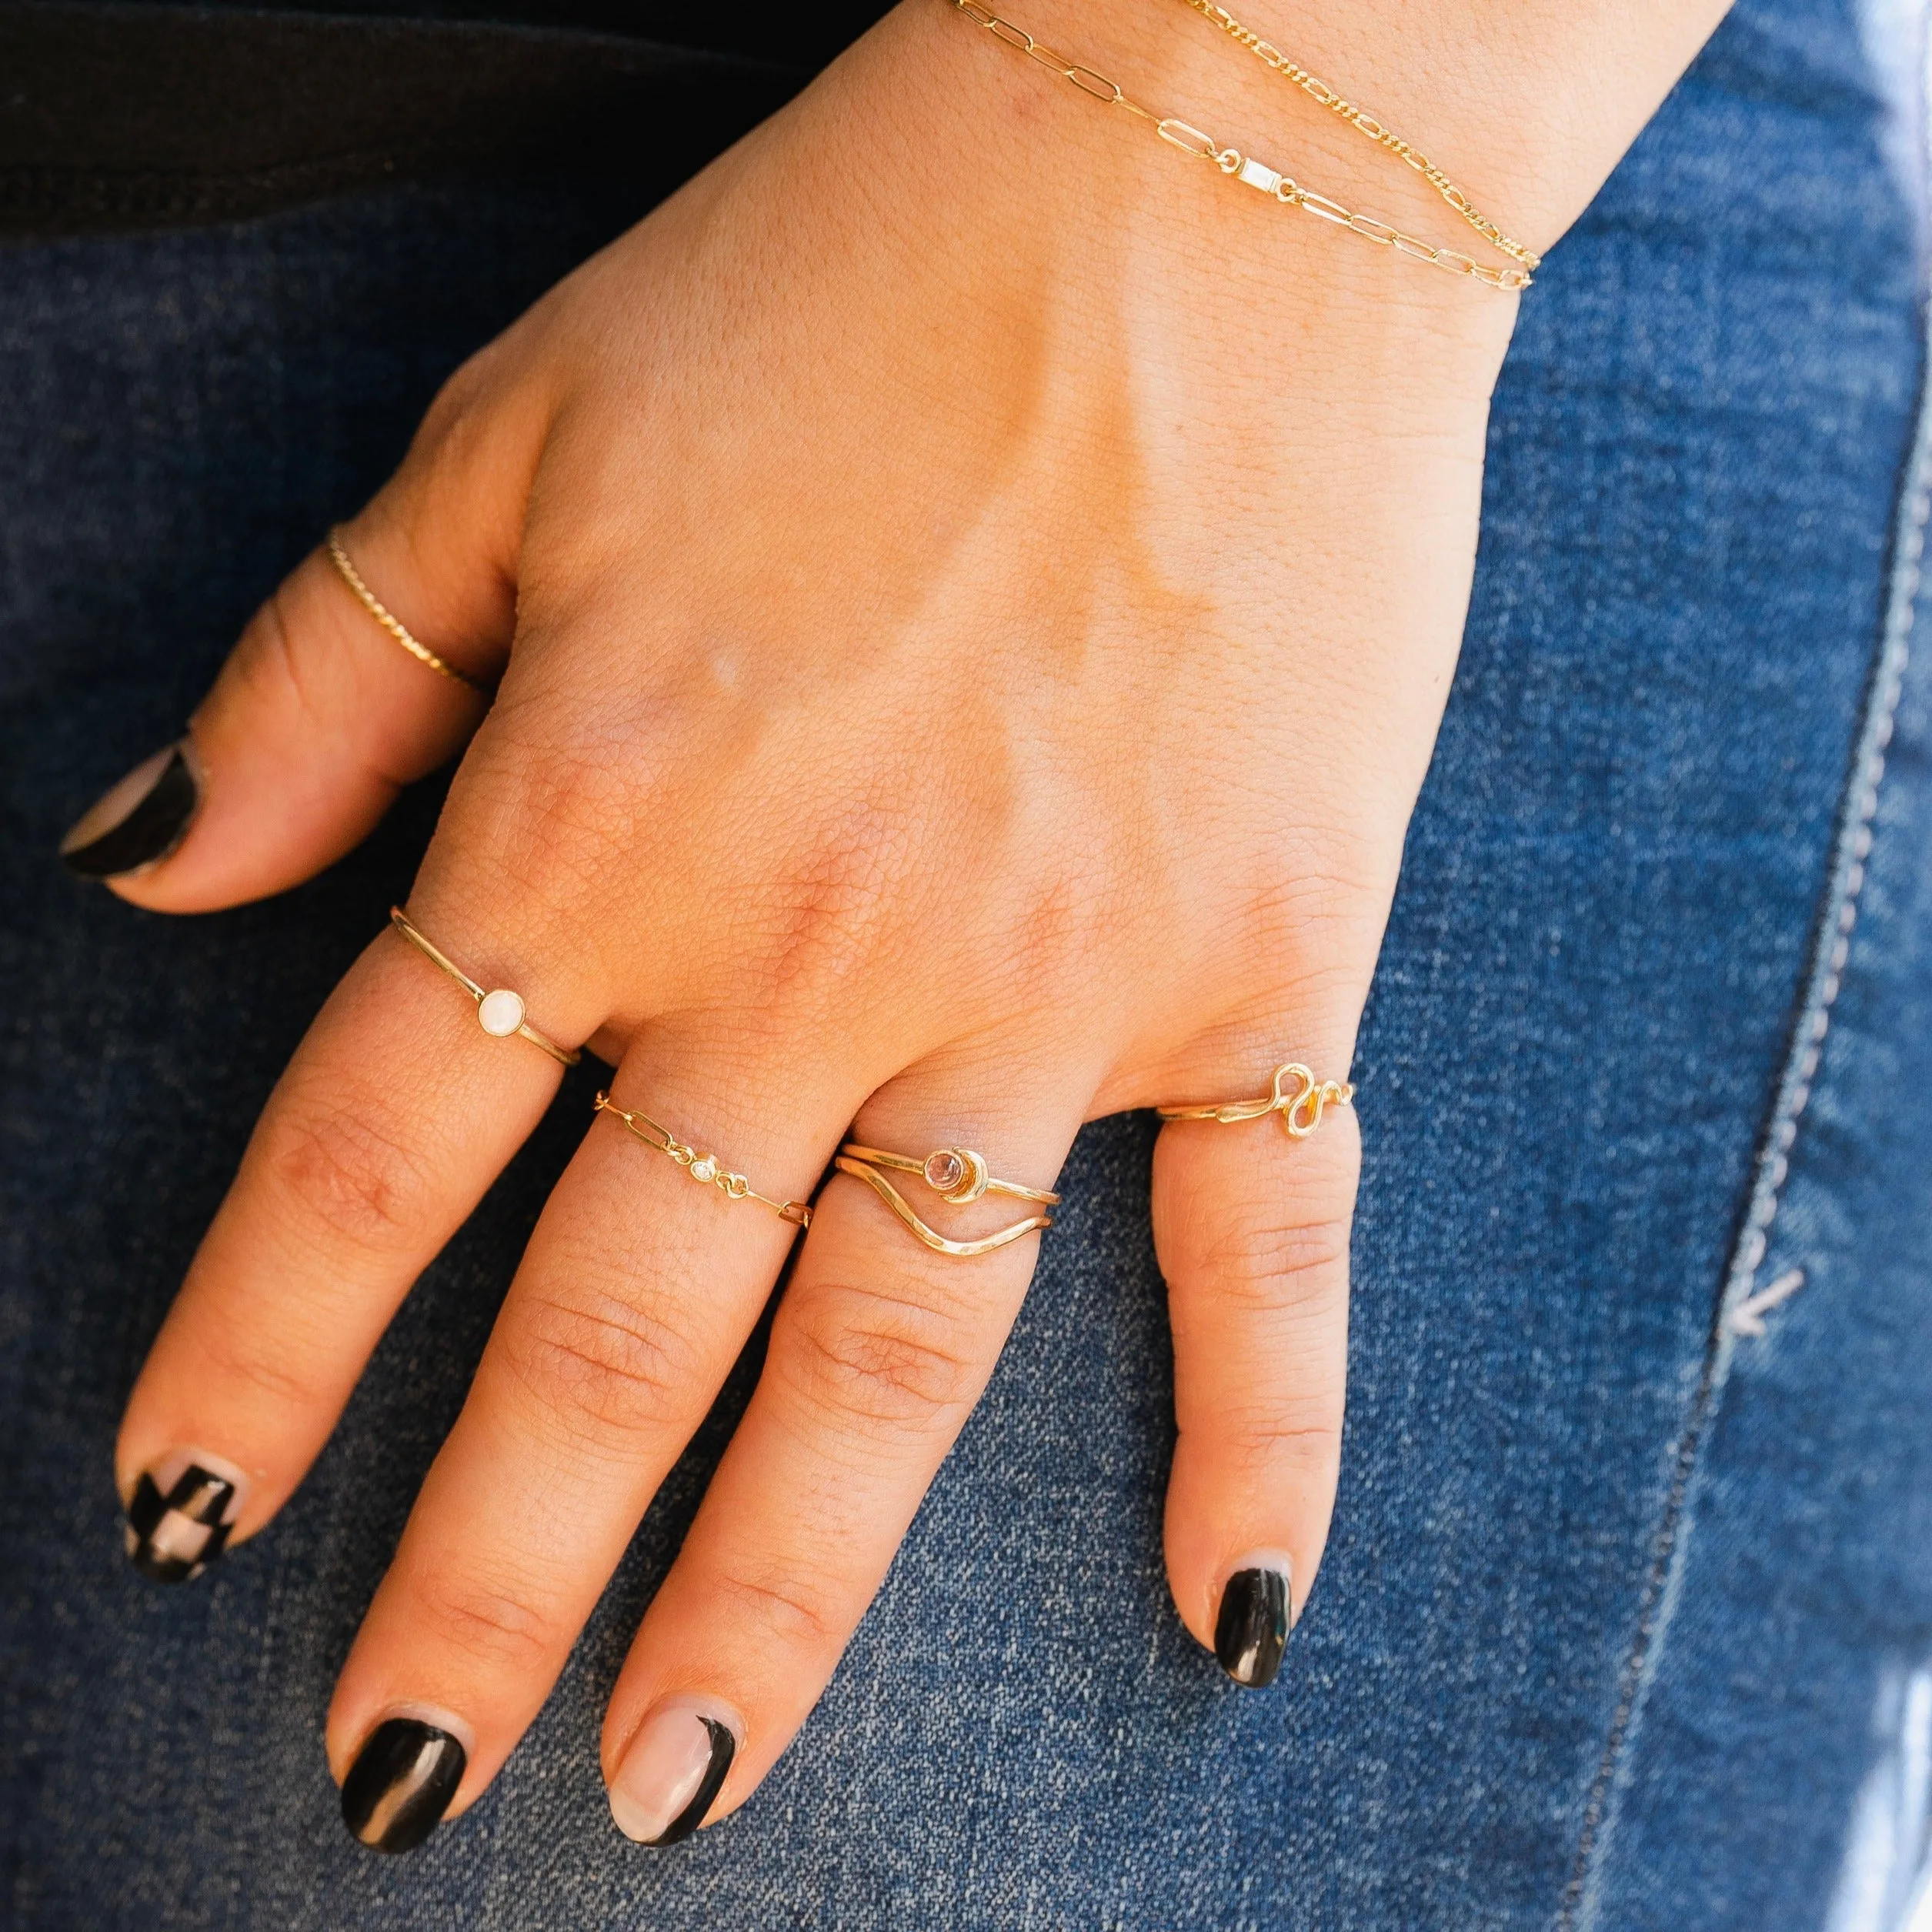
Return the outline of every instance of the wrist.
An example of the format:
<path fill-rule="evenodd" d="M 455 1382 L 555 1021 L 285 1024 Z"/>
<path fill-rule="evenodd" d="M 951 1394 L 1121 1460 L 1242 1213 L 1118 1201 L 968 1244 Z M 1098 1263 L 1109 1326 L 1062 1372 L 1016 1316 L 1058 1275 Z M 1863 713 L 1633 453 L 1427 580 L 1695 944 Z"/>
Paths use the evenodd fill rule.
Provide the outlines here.
<path fill-rule="evenodd" d="M 1446 0 L 1420 8 L 1411 0 L 1233 0 L 1233 20 L 1438 161 L 1511 232 L 1540 253 L 1554 242 L 1588 202 L 1724 14 L 1730 0 Z M 1099 11 L 1075 0 L 1012 0 L 1009 9 L 1033 10 L 1065 35 L 1106 38 L 1108 52 L 1234 124 L 1245 125 L 1257 147 L 1271 141 L 1310 169 L 1329 168 L 1357 199 L 1371 195 L 1383 205 L 1374 212 L 1400 222 L 1406 212 L 1431 221 L 1448 212 L 1421 180 L 1313 99 L 1187 0 L 1140 0 Z"/>
<path fill-rule="evenodd" d="M 846 65 L 828 121 L 877 128 L 876 111 L 896 132 L 893 148 L 865 142 L 867 172 L 903 185 L 876 204 L 911 216 L 910 246 L 943 245 L 965 282 L 1010 281 L 1047 249 L 1056 304 L 1147 311 L 1134 335 L 1143 345 L 1156 329 L 1220 366 L 1225 385 L 1284 396 L 1320 388 L 1332 429 L 1368 429 L 1377 407 L 1400 411 L 1410 429 L 1468 425 L 1470 406 L 1484 404 L 1514 319 L 1513 296 L 1413 259 L 1230 179 L 1228 169 L 1160 137 L 1153 117 L 1171 117 L 1269 165 L 1290 160 L 1310 195 L 1340 191 L 1361 215 L 1384 215 L 1389 202 L 1362 193 L 1333 164 L 1257 128 L 1326 115 L 1197 15 L 1163 0 L 1100 12 L 1070 0 L 1006 0 L 1000 20 L 1033 35 L 1039 60 L 946 0 L 906 0 Z M 1484 243 L 1437 203 L 1433 238 L 1474 258 Z M 1411 170 L 1386 155 L 1384 190 L 1403 189 Z M 1082 66 L 1083 85 L 1069 84 L 1047 53 Z M 1116 81 L 1143 113 L 1109 102 L 1104 87 Z M 1341 125 L 1342 137 L 1367 150 L 1363 135 Z"/>
<path fill-rule="evenodd" d="M 1563 5 L 1457 0 L 1419 14 L 1404 0 L 1356 0 L 1288 15 L 1283 0 L 1239 0 L 1240 23 L 1435 161 L 1503 232 L 1540 255 L 1580 212 L 1714 25 L 1727 0 L 1697 0 L 1667 10 L 1609 0 L 1563 0 Z M 1419 171 L 1338 115 L 1185 0 L 1143 0 L 1099 10 L 1073 0 L 1005 0 L 1004 18 L 1162 115 L 1171 115 L 1383 227 L 1513 277 L 1519 266 L 1480 220 L 1471 225 Z M 1151 124 L 1089 100 L 1083 129 L 1041 128 L 1073 161 L 1097 135 L 1109 150 L 1099 163 L 1121 177 L 1173 169 L 1180 155 L 1150 148 Z M 1250 235 L 1225 237 L 1236 258 L 1259 246 L 1314 259 L 1343 295 L 1361 279 L 1345 259 L 1367 245 L 1342 233 L 1260 241 L 1265 209 L 1245 208 Z M 974 22 L 941 0 L 906 0 L 896 17 L 924 38 Z M 1412 260 L 1399 277 L 1372 275 L 1396 303 L 1439 308 L 1443 291 L 1400 285 L 1441 279 Z M 1006 86 L 1068 88 L 1066 81 L 1009 46 Z M 1467 283 L 1454 292 L 1465 303 L 1475 292 Z M 1151 202 L 1173 202 L 1155 187 Z"/>

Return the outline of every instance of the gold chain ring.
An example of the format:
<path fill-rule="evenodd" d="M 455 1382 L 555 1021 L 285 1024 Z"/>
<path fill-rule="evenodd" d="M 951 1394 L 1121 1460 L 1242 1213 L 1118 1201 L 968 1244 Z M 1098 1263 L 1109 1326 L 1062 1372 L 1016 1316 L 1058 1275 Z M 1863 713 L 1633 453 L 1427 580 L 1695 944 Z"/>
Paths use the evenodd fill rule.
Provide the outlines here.
<path fill-rule="evenodd" d="M 713 1186 L 731 1200 L 752 1200 L 772 1210 L 780 1219 L 802 1229 L 810 1226 L 813 1210 L 808 1203 L 794 1200 L 777 1200 L 755 1190 L 746 1176 L 726 1169 L 716 1156 L 679 1141 L 666 1127 L 646 1114 L 618 1106 L 608 1092 L 599 1092 L 593 1103 L 594 1110 L 614 1116 L 637 1139 L 672 1160 L 697 1183 Z"/>
<path fill-rule="evenodd" d="M 440 676 L 488 699 L 492 695 L 489 689 L 451 664 L 419 640 L 372 592 L 342 542 L 339 526 L 328 531 L 325 549 L 340 577 L 369 615 L 406 652 Z"/>

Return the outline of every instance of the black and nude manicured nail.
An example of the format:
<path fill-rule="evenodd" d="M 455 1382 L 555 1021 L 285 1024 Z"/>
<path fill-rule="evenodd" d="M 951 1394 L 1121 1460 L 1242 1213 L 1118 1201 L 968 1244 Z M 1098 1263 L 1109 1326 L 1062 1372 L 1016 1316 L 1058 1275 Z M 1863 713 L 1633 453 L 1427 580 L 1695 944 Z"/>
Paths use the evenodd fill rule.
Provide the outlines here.
<path fill-rule="evenodd" d="M 620 1831 L 637 1843 L 658 1847 L 672 1846 L 691 1836 L 704 1821 L 722 1787 L 738 1748 L 740 1727 L 722 1707 L 698 1698 L 680 1697 L 667 1700 L 652 1709 L 630 1741 L 608 1792 L 613 1819 Z"/>
<path fill-rule="evenodd" d="M 415 1717 L 395 1717 L 380 1723 L 367 1738 L 344 1781 L 340 1795 L 343 1819 L 349 1831 L 365 1846 L 387 1853 L 403 1854 L 419 1846 L 438 1826 L 460 1784 L 467 1762 L 466 1747 L 452 1730 Z"/>
<path fill-rule="evenodd" d="M 202 791 L 185 739 L 152 756 L 109 789 L 70 829 L 59 846 L 60 856 L 71 870 L 85 879 L 102 879 L 125 876 L 170 856 L 185 837 L 199 804 Z"/>
<path fill-rule="evenodd" d="M 1266 1687 L 1277 1674 L 1291 1626 L 1290 1566 L 1286 1554 L 1262 1552 L 1241 1560 L 1223 1587 L 1216 1627 L 1215 1650 L 1222 1667 L 1235 1682 L 1248 1687 Z"/>
<path fill-rule="evenodd" d="M 156 1582 L 174 1584 L 195 1579 L 221 1557 L 242 1505 L 243 1486 L 239 1471 L 199 1452 L 185 1451 L 167 1457 L 139 1477 L 125 1505 L 125 1548 L 129 1560 L 142 1575 Z"/>

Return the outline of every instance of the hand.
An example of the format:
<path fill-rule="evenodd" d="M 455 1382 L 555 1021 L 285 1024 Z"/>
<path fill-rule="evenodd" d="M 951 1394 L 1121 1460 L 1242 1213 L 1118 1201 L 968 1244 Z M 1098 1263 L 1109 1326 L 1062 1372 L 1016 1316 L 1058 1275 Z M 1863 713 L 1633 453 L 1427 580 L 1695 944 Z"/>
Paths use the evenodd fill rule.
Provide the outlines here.
<path fill-rule="evenodd" d="M 114 888 L 142 906 L 189 912 L 279 890 L 351 847 L 407 782 L 462 754 L 409 914 L 469 975 L 521 993 L 536 1026 L 613 1062 L 612 1093 L 779 1201 L 809 1196 L 839 1145 L 981 1150 L 996 1176 L 1049 1187 L 1081 1122 L 1119 1109 L 1258 1093 L 1284 1059 L 1342 1079 L 1455 656 L 1473 557 L 1486 409 L 1514 304 L 1239 192 L 929 0 L 912 0 L 796 102 L 558 289 L 449 382 L 395 479 L 345 533 L 362 576 L 419 637 L 499 692 L 489 706 L 385 638 L 319 555 L 282 586 L 240 640 L 168 782 L 200 806 L 178 849 Z M 360 1833 L 399 1849 L 475 1798 L 528 1726 L 643 1512 L 764 1308 L 797 1230 L 595 1118 L 534 1233 L 476 1376 L 339 1680 L 328 1749 Z M 318 1453 L 389 1316 L 551 1102 L 559 1069 L 527 1040 L 487 1037 L 468 997 L 387 928 L 332 996 L 277 1089 L 132 1395 L 117 1456 L 150 1568 L 189 1570 L 215 1521 L 239 1543 L 272 1517 Z M 660 1841 L 743 1801 L 807 1714 L 992 1366 L 1033 1270 L 1038 1235 L 963 1260 L 923 1247 L 859 1178 L 828 1180 L 777 1313 L 762 1381 L 613 1693 L 602 1753 L 619 1825 Z M 1356 1117 L 1339 1108 L 1299 1142 L 1273 1122 L 1169 1126 L 1153 1164 L 1153 1229 L 1172 1296 L 1178 1425 L 1166 1544 L 1179 1614 L 1244 1682 L 1265 1683 L 1280 1656 L 1270 1591 L 1310 1590 L 1335 1494 Z M 1360 205 L 1387 210 L 1403 195 L 1355 135 L 1313 125 L 1198 21 L 1037 0 L 1026 24 L 1143 91 L 1286 128 Z M 1547 242 L 1633 131 L 1612 115 L 1520 196 L 1526 239 Z M 1016 1218 L 1011 1200 L 949 1206 L 904 1188 L 949 1236 L 976 1239 Z M 92 846 L 142 789 L 138 776 L 70 842 Z"/>

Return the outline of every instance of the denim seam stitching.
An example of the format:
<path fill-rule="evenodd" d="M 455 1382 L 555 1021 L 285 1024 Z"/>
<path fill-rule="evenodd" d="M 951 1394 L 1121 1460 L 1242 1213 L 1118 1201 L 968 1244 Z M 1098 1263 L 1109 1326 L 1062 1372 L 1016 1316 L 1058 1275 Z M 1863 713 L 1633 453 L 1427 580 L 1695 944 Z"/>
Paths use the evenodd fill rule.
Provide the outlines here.
<path fill-rule="evenodd" d="M 1768 1124 L 1760 1137 L 1750 1206 L 1733 1250 L 1704 1352 L 1700 1380 L 1674 1453 L 1670 1487 L 1654 1537 L 1630 1645 L 1620 1674 L 1618 1699 L 1586 1804 L 1574 1859 L 1556 1921 L 1556 1932 L 1576 1932 L 1603 1861 L 1615 1820 L 1614 1790 L 1670 1619 L 1687 1541 L 1686 1506 L 1704 1434 L 1726 1380 L 1737 1338 L 1753 1331 L 1733 1326 L 1750 1298 L 1780 1206 L 1800 1118 L 1808 1103 L 1849 955 L 1884 773 L 1916 620 L 1928 519 L 1932 518 L 1932 309 L 1927 313 L 1914 439 L 1894 521 L 1894 546 L 1879 649 L 1867 685 L 1861 727 L 1843 790 L 1828 885 L 1809 954 L 1802 1002 Z"/>

